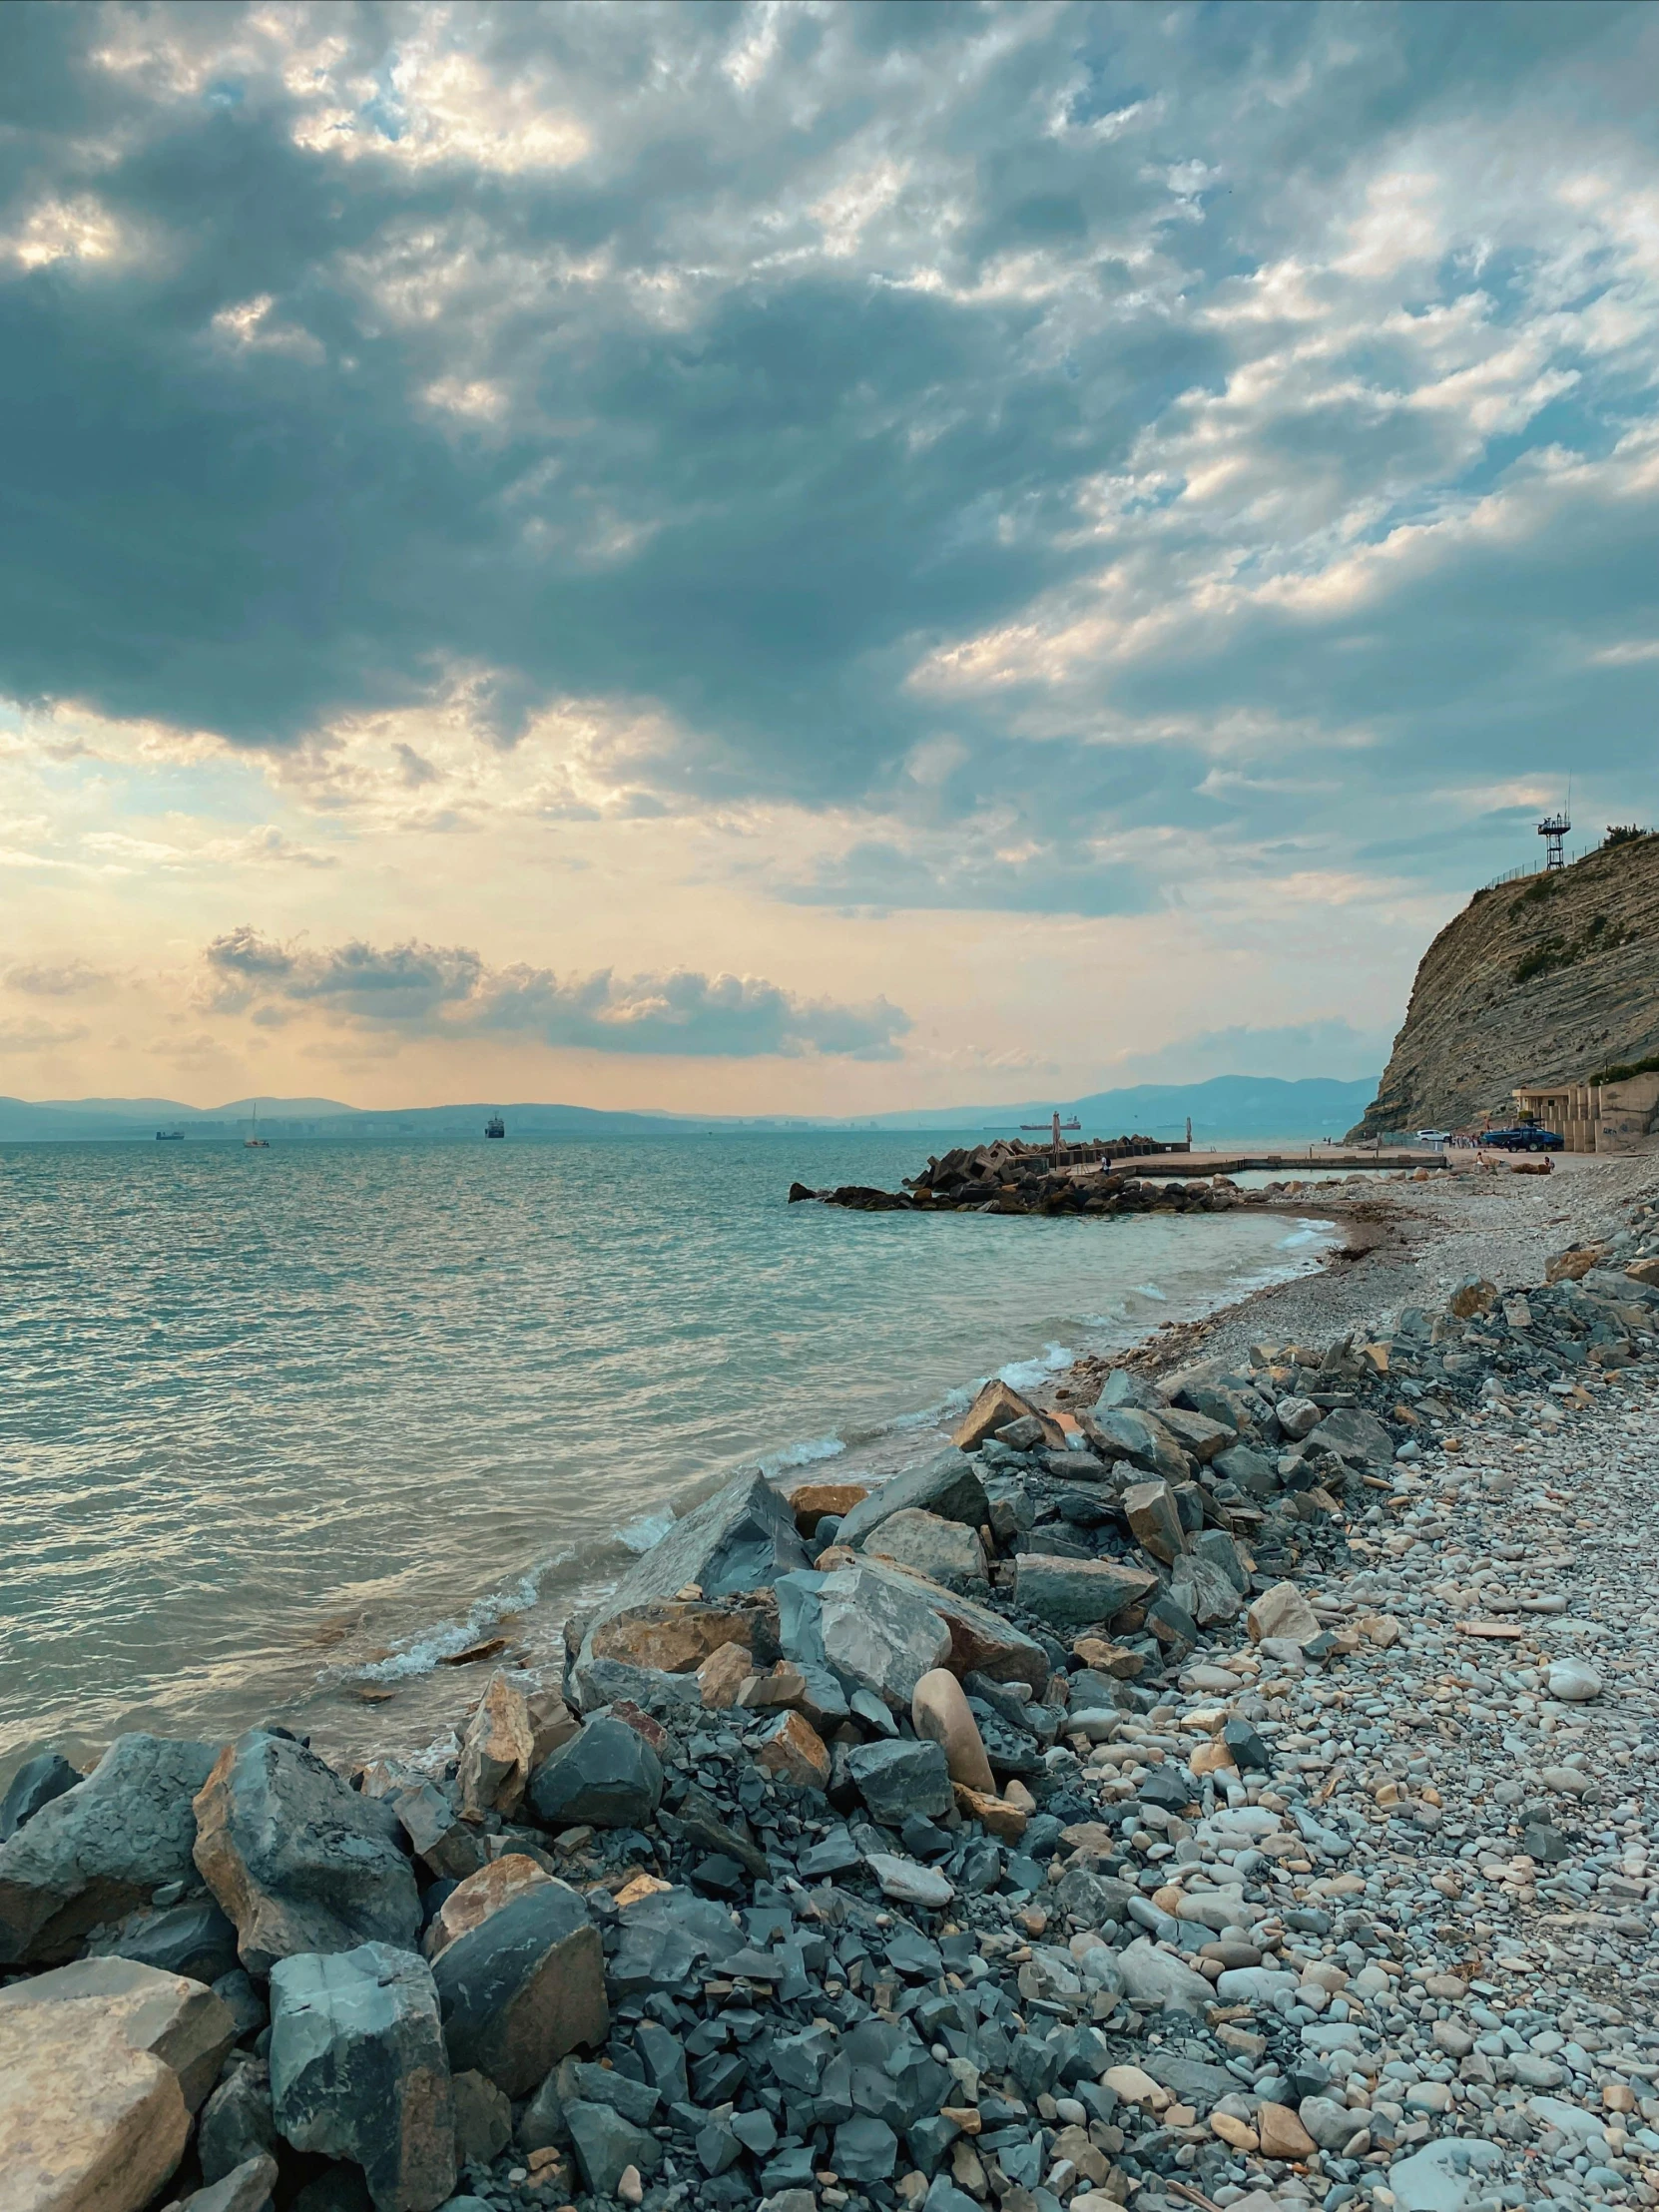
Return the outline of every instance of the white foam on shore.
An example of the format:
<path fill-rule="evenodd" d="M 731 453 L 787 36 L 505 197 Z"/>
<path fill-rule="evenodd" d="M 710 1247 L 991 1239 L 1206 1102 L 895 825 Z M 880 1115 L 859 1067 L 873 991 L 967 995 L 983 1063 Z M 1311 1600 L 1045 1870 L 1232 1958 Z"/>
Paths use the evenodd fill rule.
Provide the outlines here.
<path fill-rule="evenodd" d="M 996 1371 L 998 1378 L 1014 1389 L 1025 1392 L 1038 1386 L 1051 1376 L 1075 1364 L 1078 1355 L 1073 1349 L 1050 1343 L 1039 1356 L 1020 1362 L 1011 1362 Z"/>
<path fill-rule="evenodd" d="M 761 1473 L 770 1479 L 778 1474 L 838 1456 L 846 1450 L 846 1444 L 839 1435 L 828 1435 L 808 1439 L 783 1447 L 762 1457 L 758 1463 Z"/>
<path fill-rule="evenodd" d="M 350 1679 L 372 1682 L 392 1682 L 428 1674 L 444 1661 L 484 1639 L 505 1617 L 524 1611 L 536 1601 L 542 1577 L 561 1561 L 550 1561 L 521 1575 L 515 1582 L 476 1600 L 464 1616 L 426 1629 L 385 1658 L 342 1670 Z"/>

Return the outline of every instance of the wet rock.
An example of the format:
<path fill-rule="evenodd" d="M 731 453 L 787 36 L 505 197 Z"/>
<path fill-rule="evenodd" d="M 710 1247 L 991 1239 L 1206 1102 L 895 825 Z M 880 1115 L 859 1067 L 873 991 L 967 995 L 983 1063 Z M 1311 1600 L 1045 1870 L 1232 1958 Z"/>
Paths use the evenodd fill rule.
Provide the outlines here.
<path fill-rule="evenodd" d="M 251 2059 L 232 2068 L 212 2093 L 201 2111 L 197 2141 L 200 2167 L 206 2182 L 216 2182 L 257 2157 L 274 2152 L 276 2134 L 268 2061 Z"/>
<path fill-rule="evenodd" d="M 479 2070 L 512 2098 L 527 2096 L 569 2050 L 603 2041 L 608 2025 L 601 1940 L 581 1896 L 563 1882 L 551 1881 L 526 1890 L 447 1945 L 431 1964 L 452 2071 Z"/>
<path fill-rule="evenodd" d="M 400 1823 L 390 1803 L 364 1798 L 297 1741 L 256 1729 L 224 1749 L 196 1800 L 195 1865 L 238 1931 L 241 1961 L 255 1975 L 267 1974 L 276 1960 L 298 1952 L 344 1952 L 367 1940 L 413 1951 L 421 1920 L 413 1870 L 399 1845 Z"/>
<path fill-rule="evenodd" d="M 1171 1564 L 1187 1550 L 1187 1541 L 1174 1491 L 1167 1480 L 1160 1479 L 1130 1484 L 1122 1493 L 1122 1509 L 1133 1534 L 1146 1550 L 1166 1564 Z"/>
<path fill-rule="evenodd" d="M 478 1821 L 492 1811 L 510 1819 L 519 1809 L 535 1756 L 535 1734 L 523 1690 L 505 1673 L 497 1673 L 490 1681 L 463 1737 L 457 1778 L 462 1816 Z"/>
<path fill-rule="evenodd" d="M 332 1954 L 291 1954 L 272 1967 L 271 2083 L 277 2131 L 295 2147 L 360 2165 L 376 2212 L 433 2212 L 453 2191 L 456 2176 L 454 2117 L 449 2072 L 431 1970 L 414 1953 L 374 1941 Z"/>
<path fill-rule="evenodd" d="M 520 1894 L 552 1879 L 536 1861 L 522 1853 L 507 1853 L 463 1881 L 443 1900 L 422 1936 L 421 1948 L 428 1959 L 434 1958 L 460 1936 L 477 1927 Z"/>
<path fill-rule="evenodd" d="M 886 1518 L 867 1539 L 866 1550 L 871 1557 L 890 1559 L 943 1583 L 986 1582 L 988 1578 L 984 1550 L 976 1529 L 923 1510 L 904 1508 Z"/>
<path fill-rule="evenodd" d="M 119 2023 L 128 2043 L 161 2059 L 178 2079 L 188 2108 L 194 2112 L 206 2098 L 235 2037 L 236 2020 L 224 2002 L 201 1982 L 123 1958 L 88 1958 L 0 1989 L 0 2016 L 19 2015 L 39 2020 L 47 2007 L 65 2006 L 74 2017 L 93 2010 L 104 2020 Z"/>
<path fill-rule="evenodd" d="M 855 1548 L 864 1547 L 872 1533 L 900 1512 L 917 1511 L 976 1530 L 988 1519 L 988 1500 L 973 1461 L 953 1447 L 898 1475 L 876 1489 L 844 1516 L 836 1537 L 837 1543 Z"/>
<path fill-rule="evenodd" d="M 653 1816 L 662 1798 L 663 1770 L 655 1752 L 638 1733 L 618 1719 L 602 1717 L 594 1720 L 533 1772 L 527 1799 L 537 1819 L 549 1827 L 581 1825 L 605 1828 L 639 1827 Z"/>
<path fill-rule="evenodd" d="M 946 1669 L 933 1669 L 919 1679 L 911 1698 L 911 1720 L 917 1737 L 930 1740 L 942 1747 L 950 1780 L 974 1791 L 994 1796 L 995 1785 L 981 1734 L 961 1683 Z"/>
<path fill-rule="evenodd" d="M 44 1806 L 78 1785 L 83 1779 L 82 1774 L 57 1752 L 47 1751 L 26 1762 L 19 1768 L 0 1801 L 0 1844 L 5 1843 Z"/>
<path fill-rule="evenodd" d="M 1015 1563 L 1014 1594 L 1017 1605 L 1056 1627 L 1075 1630 L 1111 1621 L 1156 1588 L 1156 1578 L 1145 1571 L 1108 1560 L 1078 1560 L 1031 1552 L 1019 1554 Z"/>
<path fill-rule="evenodd" d="M 192 1878 L 191 1851 L 197 1829 L 191 1803 L 214 1763 L 212 1750 L 198 1743 L 131 1734 L 118 1738 L 87 1778 L 42 1805 L 0 1848 L 0 1965 L 51 1963 L 74 1955 L 92 1926 L 117 1921 L 150 1904 L 157 1889 Z"/>
<path fill-rule="evenodd" d="M 954 1800 L 945 1750 L 934 1741 L 872 1743 L 852 1748 L 847 1757 L 847 1771 L 874 1818 L 887 1826 L 899 1826 L 908 1815 L 932 1819 L 949 1811 Z"/>
<path fill-rule="evenodd" d="M 1098 1421 L 1106 1411 L 1121 1408 L 1135 1408 L 1161 1417 L 1165 1407 L 1164 1396 L 1151 1382 L 1127 1369 L 1116 1369 L 1109 1374 L 1098 1395 L 1093 1411 L 1094 1416 Z"/>

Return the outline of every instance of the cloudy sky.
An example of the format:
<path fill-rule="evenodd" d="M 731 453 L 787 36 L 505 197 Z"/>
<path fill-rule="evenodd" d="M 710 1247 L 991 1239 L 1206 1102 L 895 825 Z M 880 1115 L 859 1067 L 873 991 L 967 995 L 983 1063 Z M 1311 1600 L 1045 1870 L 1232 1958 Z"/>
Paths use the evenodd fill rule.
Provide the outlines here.
<path fill-rule="evenodd" d="M 18 1095 L 318 1093 L 367 1104 L 501 1097 L 724 1110 L 848 1112 L 1238 1072 L 1359 1076 L 1379 1069 L 1423 944 L 1477 883 L 1533 856 L 1533 823 L 1573 778 L 1574 845 L 1613 821 L 1655 820 L 1659 646 L 1659 10 L 1643 5 L 13 5 L 0 11 L 0 1090 Z"/>

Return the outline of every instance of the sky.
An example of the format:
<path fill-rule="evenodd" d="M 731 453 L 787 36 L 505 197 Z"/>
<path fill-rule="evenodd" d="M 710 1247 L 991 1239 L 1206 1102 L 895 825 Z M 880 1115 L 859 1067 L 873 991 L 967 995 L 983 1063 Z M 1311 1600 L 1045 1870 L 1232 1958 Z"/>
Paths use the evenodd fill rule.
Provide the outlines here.
<path fill-rule="evenodd" d="M 1536 860 L 1538 816 L 1571 796 L 1574 850 L 1614 822 L 1655 822 L 1659 656 L 1659 10 L 1643 5 L 12 5 L 0 27 L 0 1090 L 20 1097 L 325 1095 L 363 1106 L 516 1098 L 718 1112 L 857 1113 L 1241 1073 L 1358 1077 L 1380 1070 L 1424 945 L 1481 881 Z"/>

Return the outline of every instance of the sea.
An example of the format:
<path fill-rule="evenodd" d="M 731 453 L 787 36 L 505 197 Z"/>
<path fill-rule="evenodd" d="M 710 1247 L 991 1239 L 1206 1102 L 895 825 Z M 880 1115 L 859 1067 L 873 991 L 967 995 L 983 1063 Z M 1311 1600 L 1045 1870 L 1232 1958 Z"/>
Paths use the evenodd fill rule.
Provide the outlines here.
<path fill-rule="evenodd" d="M 48 1743 L 83 1764 L 126 1729 L 221 1738 L 273 1717 L 338 1751 L 432 1752 L 476 1693 L 482 1662 L 450 1664 L 484 1642 L 535 1662 L 562 1650 L 562 1623 L 618 1577 L 684 1507 L 744 1467 L 889 1473 L 932 1447 L 989 1374 L 1030 1387 L 1084 1352 L 1108 1351 L 1317 1265 L 1330 1225 L 1277 1213 L 1074 1220 L 848 1212 L 786 1200 L 790 1184 L 896 1183 L 970 1132 L 761 1132 L 524 1140 L 124 1144 L 20 1144 L 0 1148 L 0 1775 Z"/>

